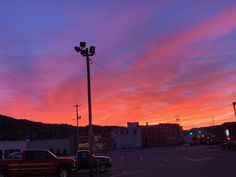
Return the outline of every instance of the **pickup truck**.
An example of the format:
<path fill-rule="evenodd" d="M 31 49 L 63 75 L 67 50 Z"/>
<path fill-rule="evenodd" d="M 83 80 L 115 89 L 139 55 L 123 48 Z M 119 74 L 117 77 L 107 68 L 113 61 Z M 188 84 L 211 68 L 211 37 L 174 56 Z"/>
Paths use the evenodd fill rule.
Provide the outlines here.
<path fill-rule="evenodd" d="M 9 158 L 7 159 L 0 160 L 0 177 L 4 177 L 25 176 L 48 175 L 57 175 L 60 177 L 67 177 L 71 174 L 69 173 L 75 172 L 76 168 L 76 163 L 75 159 L 67 157 L 58 157 L 56 156 L 48 150 L 42 149 L 33 149 L 29 150 L 24 150 L 21 152 L 17 152 L 9 156 Z"/>
<path fill-rule="evenodd" d="M 112 167 L 112 165 L 111 158 L 107 156 L 98 156 L 93 154 L 92 156 L 93 158 L 93 168 L 99 171 L 100 172 L 106 172 L 108 168 Z M 89 169 L 89 151 L 87 150 L 78 150 L 75 157 L 77 164 L 77 170 L 85 169 Z"/>

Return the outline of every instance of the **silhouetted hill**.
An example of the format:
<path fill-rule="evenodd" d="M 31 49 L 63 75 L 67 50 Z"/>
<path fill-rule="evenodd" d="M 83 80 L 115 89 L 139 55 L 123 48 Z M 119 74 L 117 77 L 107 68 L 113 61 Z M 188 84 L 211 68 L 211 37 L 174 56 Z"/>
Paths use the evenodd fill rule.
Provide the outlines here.
<path fill-rule="evenodd" d="M 32 140 L 45 139 L 68 138 L 73 138 L 75 135 L 76 131 L 76 127 L 74 126 L 69 125 L 65 124 L 46 124 L 44 123 L 31 121 L 23 119 L 16 119 L 4 115 L 0 115 L 0 140 L 23 140 L 28 139 Z M 95 125 L 94 124 L 93 129 L 94 134 L 102 134 L 108 136 L 113 128 L 117 126 L 99 126 Z M 84 136 L 88 135 L 88 128 L 87 126 L 85 127 L 79 127 L 79 132 L 80 136 Z"/>
<path fill-rule="evenodd" d="M 1 115 L 0 116 L 0 140 L 12 140 L 33 139 L 43 139 L 50 138 L 48 139 L 57 138 L 66 138 L 72 136 L 73 136 L 73 132 L 75 132 L 75 127 L 69 125 L 61 124 L 46 124 L 39 122 L 35 122 L 27 120 L 21 119 L 15 119 L 7 116 Z"/>

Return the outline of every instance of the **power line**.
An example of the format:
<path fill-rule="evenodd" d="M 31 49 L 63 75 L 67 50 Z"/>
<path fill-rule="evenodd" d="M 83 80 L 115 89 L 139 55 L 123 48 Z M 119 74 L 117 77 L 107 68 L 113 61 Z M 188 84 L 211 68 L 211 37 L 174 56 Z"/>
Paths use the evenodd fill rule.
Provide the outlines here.
<path fill-rule="evenodd" d="M 93 61 L 92 63 L 94 63 L 94 64 L 102 69 L 108 73 L 109 73 L 120 80 L 125 83 L 131 83 L 123 79 L 117 74 L 113 72 L 101 65 Z"/>

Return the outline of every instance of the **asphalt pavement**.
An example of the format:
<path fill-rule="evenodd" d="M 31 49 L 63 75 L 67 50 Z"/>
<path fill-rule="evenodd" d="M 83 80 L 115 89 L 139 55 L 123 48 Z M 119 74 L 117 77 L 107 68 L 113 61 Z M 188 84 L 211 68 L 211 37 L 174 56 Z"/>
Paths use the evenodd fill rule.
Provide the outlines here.
<path fill-rule="evenodd" d="M 107 152 L 100 152 L 99 155 L 107 155 L 112 157 L 113 168 L 109 169 L 107 173 L 99 174 L 95 172 L 93 177 L 149 177 L 153 176 L 164 177 L 236 177 L 236 150 L 227 151 L 223 150 L 220 146 L 216 145 L 209 145 L 207 146 L 190 146 L 147 148 L 134 149 L 118 150 Z M 89 175 L 88 170 L 83 170 L 72 176 L 75 177 L 88 177 Z"/>

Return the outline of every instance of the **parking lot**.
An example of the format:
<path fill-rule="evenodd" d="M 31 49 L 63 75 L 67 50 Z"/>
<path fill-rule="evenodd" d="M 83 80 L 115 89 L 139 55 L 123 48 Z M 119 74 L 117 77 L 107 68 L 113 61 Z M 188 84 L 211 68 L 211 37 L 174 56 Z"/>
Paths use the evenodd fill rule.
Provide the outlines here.
<path fill-rule="evenodd" d="M 94 177 L 98 176 L 103 177 L 148 177 L 152 176 L 169 177 L 226 177 L 232 177 L 236 175 L 235 167 L 236 161 L 236 150 L 228 151 L 224 151 L 220 146 L 214 145 L 210 146 L 197 146 L 171 147 L 149 148 L 133 149 L 123 150 L 119 150 L 108 152 L 100 152 L 99 155 L 108 155 L 112 157 L 113 166 L 107 173 L 101 174 L 94 173 Z M 72 176 L 74 177 L 78 176 L 83 177 L 88 177 L 90 173 L 86 170 L 77 173 Z"/>

